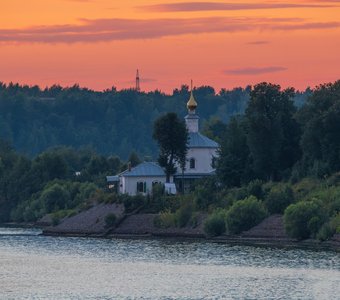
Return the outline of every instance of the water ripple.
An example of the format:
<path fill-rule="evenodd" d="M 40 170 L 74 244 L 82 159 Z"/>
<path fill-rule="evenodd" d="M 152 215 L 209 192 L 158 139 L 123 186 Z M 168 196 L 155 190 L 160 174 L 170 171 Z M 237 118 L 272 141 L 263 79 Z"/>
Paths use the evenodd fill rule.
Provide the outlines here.
<path fill-rule="evenodd" d="M 337 299 L 340 294 L 340 255 L 333 252 L 260 248 L 203 242 L 175 242 L 171 240 L 138 240 L 48 237 L 35 235 L 33 230 L 12 230 L 12 234 L 0 228 L 0 299 L 7 299 Z"/>

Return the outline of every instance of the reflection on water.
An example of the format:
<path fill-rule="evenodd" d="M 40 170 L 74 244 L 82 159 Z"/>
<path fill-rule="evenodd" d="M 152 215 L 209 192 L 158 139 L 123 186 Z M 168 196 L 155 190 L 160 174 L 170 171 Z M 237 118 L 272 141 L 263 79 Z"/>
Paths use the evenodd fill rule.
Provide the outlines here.
<path fill-rule="evenodd" d="M 42 233 L 42 230 L 34 228 L 22 228 L 8 227 L 4 228 L 0 227 L 0 236 L 7 235 L 17 235 L 15 236 L 22 235 L 26 235 L 24 236 L 31 235 L 38 235 Z"/>
<path fill-rule="evenodd" d="M 74 238 L 61 238 L 38 236 L 39 231 L 30 229 L 6 229 L 0 228 L 0 299 L 7 299 L 219 299 L 339 299 L 340 291 L 340 255 L 332 252 L 319 252 L 300 250 L 269 249 L 200 242 L 176 242 L 169 240 L 122 240 Z"/>

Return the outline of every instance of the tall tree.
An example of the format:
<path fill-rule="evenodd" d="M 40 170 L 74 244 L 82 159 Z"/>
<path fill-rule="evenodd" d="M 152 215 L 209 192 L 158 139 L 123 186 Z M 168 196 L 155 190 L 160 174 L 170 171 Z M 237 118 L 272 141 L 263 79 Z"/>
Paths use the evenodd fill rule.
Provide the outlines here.
<path fill-rule="evenodd" d="M 340 171 L 340 84 L 340 80 L 335 82 L 318 86 L 313 92 L 312 96 L 308 99 L 306 104 L 299 113 L 299 120 L 303 127 L 303 133 L 301 141 L 301 145 L 303 152 L 303 160 L 307 169 L 314 169 L 315 175 L 323 176 L 336 171 Z"/>
<path fill-rule="evenodd" d="M 184 121 L 179 119 L 176 113 L 167 113 L 167 114 L 157 119 L 154 124 L 153 137 L 157 142 L 159 146 L 159 152 L 160 150 L 158 161 L 160 166 L 164 168 L 166 175 L 166 182 L 170 182 L 170 176 L 176 173 L 176 163 L 178 163 L 182 170 L 183 168 L 184 170 L 187 151 L 188 136 L 188 132 Z"/>
<path fill-rule="evenodd" d="M 221 121 L 218 117 L 211 117 L 208 121 L 204 122 L 203 127 L 203 131 L 202 129 L 203 134 L 219 143 L 221 143 L 221 139 L 222 140 L 226 130 L 227 126 L 226 124 Z"/>
<path fill-rule="evenodd" d="M 240 117 L 238 118 L 233 117 L 229 123 L 220 145 L 219 154 L 216 171 L 218 177 L 222 183 L 229 187 L 238 186 L 247 181 L 251 178 L 251 172 L 249 166 L 249 149 L 247 143 L 247 137 L 245 129 L 244 119 Z"/>
<path fill-rule="evenodd" d="M 131 165 L 131 167 L 135 167 L 136 166 L 142 162 L 138 155 L 135 151 L 132 151 L 129 156 L 128 161 Z"/>
<path fill-rule="evenodd" d="M 248 144 L 253 164 L 253 169 L 257 177 L 265 179 L 278 180 L 285 170 L 289 169 L 299 159 L 300 155 L 299 141 L 300 133 L 298 124 L 294 118 L 294 114 L 296 110 L 292 100 L 294 93 L 294 89 L 287 89 L 282 91 L 280 86 L 268 83 L 260 83 L 253 88 L 250 94 L 250 99 L 249 104 L 246 110 L 246 117 L 248 124 Z"/>

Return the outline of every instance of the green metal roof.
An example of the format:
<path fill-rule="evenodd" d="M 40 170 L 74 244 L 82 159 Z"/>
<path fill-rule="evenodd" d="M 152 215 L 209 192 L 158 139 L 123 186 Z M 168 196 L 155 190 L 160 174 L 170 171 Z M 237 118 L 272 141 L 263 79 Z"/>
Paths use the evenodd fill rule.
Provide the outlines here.
<path fill-rule="evenodd" d="M 163 170 L 157 163 L 153 162 L 144 162 L 129 170 L 131 171 L 127 170 L 118 175 L 120 176 L 131 177 L 156 177 L 165 176 L 165 172 Z"/>
<path fill-rule="evenodd" d="M 216 142 L 203 135 L 198 132 L 189 132 L 189 140 L 188 147 L 191 148 L 217 148 L 220 146 Z"/>

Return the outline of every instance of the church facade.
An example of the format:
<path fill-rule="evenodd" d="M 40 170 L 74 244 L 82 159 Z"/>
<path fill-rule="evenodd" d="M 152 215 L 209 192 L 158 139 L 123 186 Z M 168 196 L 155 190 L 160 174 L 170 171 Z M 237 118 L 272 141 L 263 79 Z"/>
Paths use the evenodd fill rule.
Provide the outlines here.
<path fill-rule="evenodd" d="M 181 171 L 178 167 L 178 171 L 171 179 L 172 184 L 166 184 L 166 191 L 169 193 L 176 193 L 176 191 L 182 191 L 186 193 L 190 191 L 193 185 L 194 181 L 214 174 L 215 170 L 215 161 L 218 155 L 218 151 L 219 145 L 214 141 L 203 135 L 199 131 L 199 117 L 196 113 L 197 103 L 191 90 L 190 98 L 187 104 L 188 113 L 185 119 L 186 126 L 188 130 L 189 137 L 188 142 L 188 149 L 185 170 Z M 127 170 L 115 176 L 107 176 L 107 180 L 110 187 L 114 189 L 119 193 L 133 195 L 140 193 L 144 194 L 148 194 L 152 193 L 152 189 L 155 184 L 165 184 L 166 178 L 164 171 L 156 162 L 144 162 L 134 167 Z"/>

